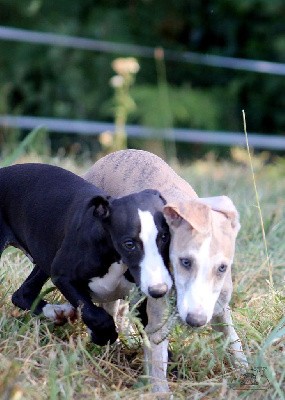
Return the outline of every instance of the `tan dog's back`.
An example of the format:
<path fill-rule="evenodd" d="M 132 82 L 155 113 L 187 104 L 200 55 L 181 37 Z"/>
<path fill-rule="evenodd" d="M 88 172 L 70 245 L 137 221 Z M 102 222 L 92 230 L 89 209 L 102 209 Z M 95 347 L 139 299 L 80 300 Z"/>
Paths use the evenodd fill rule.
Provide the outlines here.
<path fill-rule="evenodd" d="M 226 196 L 199 198 L 190 185 L 177 174 L 162 159 L 147 151 L 127 149 L 110 154 L 97 161 L 83 177 L 100 188 L 113 197 L 119 197 L 146 189 L 154 189 L 159 191 L 166 201 L 166 205 L 161 209 L 169 226 L 171 235 L 170 252 L 170 257 L 173 268 L 178 301 L 177 303 L 180 316 L 185 321 L 193 308 L 196 314 L 203 314 L 203 321 L 210 320 L 215 306 L 215 310 L 228 303 L 232 291 L 231 272 L 231 265 L 233 260 L 236 236 L 240 226 L 238 213 L 231 200 Z M 194 267 L 188 268 L 180 263 L 195 264 L 200 275 L 196 279 L 192 279 Z M 208 305 L 200 298 L 207 292 Z M 214 282 L 210 277 L 218 274 L 220 278 Z M 217 301 L 218 296 L 222 292 L 223 301 Z M 221 265 L 225 272 L 220 274 L 218 269 Z M 194 284 L 200 289 L 194 289 Z"/>
<path fill-rule="evenodd" d="M 153 154 L 146 151 L 130 149 L 112 153 L 102 158 L 92 167 L 87 171 L 83 177 L 88 181 L 96 185 L 114 197 L 119 197 L 146 189 L 158 189 L 167 202 L 188 201 L 193 198 L 197 198 L 198 196 L 189 184 L 178 175 L 174 171 L 171 167 L 160 158 Z"/>

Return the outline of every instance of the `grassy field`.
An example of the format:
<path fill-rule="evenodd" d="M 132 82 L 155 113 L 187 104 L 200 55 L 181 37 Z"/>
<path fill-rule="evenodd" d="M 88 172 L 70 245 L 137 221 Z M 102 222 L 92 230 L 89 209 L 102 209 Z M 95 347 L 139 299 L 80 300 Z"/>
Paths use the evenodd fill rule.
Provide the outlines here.
<path fill-rule="evenodd" d="M 258 385 L 248 387 L 247 390 L 239 390 L 238 375 L 229 364 L 226 344 L 220 340 L 220 335 L 207 328 L 193 331 L 176 323 L 170 335 L 170 344 L 174 359 L 169 366 L 169 383 L 175 399 L 285 399 L 285 334 L 284 330 L 285 293 L 284 289 L 285 279 L 285 161 L 281 159 L 268 165 L 263 155 L 253 159 L 255 173 L 270 263 L 268 262 L 248 159 L 244 151 L 234 150 L 232 162 L 218 162 L 211 156 L 186 166 L 173 166 L 194 188 L 201 197 L 226 194 L 232 198 L 240 213 L 242 227 L 238 236 L 235 261 L 233 266 L 234 294 L 232 300 L 233 317 L 252 368 L 258 380 Z M 11 302 L 11 295 L 29 273 L 31 265 L 28 259 L 15 249 L 10 248 L 5 251 L 1 259 L 0 280 L 0 398 L 17 400 L 66 399 L 155 399 L 144 384 L 142 364 L 143 354 L 138 339 L 131 341 L 126 338 L 113 346 L 100 348 L 90 343 L 84 326 L 79 322 L 61 327 L 56 327 L 41 318 L 32 317 L 27 313 L 16 309 Z M 67 160 L 61 160 L 61 165 L 76 172 L 84 171 Z M 54 291 L 48 295 L 53 301 L 61 300 L 59 294 Z M 51 163 L 59 164 L 59 160 L 50 159 Z M 30 157 L 22 160 L 29 161 Z"/>

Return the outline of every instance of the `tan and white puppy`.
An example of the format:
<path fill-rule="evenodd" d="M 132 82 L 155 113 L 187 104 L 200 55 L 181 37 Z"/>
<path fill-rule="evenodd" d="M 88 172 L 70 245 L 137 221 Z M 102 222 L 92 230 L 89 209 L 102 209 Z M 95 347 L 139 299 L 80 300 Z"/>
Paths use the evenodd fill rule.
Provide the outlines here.
<path fill-rule="evenodd" d="M 111 196 L 119 197 L 146 189 L 157 189 L 165 199 L 167 203 L 162 210 L 170 228 L 171 233 L 170 258 L 172 264 L 177 297 L 177 307 L 181 319 L 192 327 L 200 327 L 211 321 L 215 330 L 222 331 L 231 344 L 231 348 L 235 361 L 246 366 L 246 359 L 243 353 L 241 344 L 233 326 L 229 305 L 232 292 L 231 266 L 234 258 L 236 236 L 240 228 L 238 212 L 230 199 L 226 196 L 200 198 L 188 183 L 175 173 L 173 169 L 160 158 L 150 152 L 128 149 L 109 154 L 95 163 L 83 177 L 103 190 Z M 161 316 L 161 310 L 155 311 L 155 307 L 165 303 L 165 299 L 156 301 L 148 300 L 151 311 Z M 165 357 L 160 357 L 160 361 L 165 363 Z"/>

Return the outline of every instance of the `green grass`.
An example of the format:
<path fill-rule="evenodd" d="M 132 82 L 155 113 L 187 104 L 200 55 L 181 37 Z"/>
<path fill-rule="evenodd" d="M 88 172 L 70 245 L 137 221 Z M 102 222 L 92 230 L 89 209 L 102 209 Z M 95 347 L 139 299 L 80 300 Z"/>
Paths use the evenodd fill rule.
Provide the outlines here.
<path fill-rule="evenodd" d="M 234 291 L 232 305 L 234 321 L 252 368 L 264 367 L 266 376 L 261 378 L 260 384 L 265 390 L 237 390 L 238 374 L 230 365 L 226 345 L 220 338 L 220 334 L 212 331 L 209 327 L 194 332 L 177 323 L 170 334 L 170 346 L 173 353 L 173 360 L 169 365 L 169 382 L 175 399 L 234 399 L 238 398 L 255 399 L 284 399 L 285 377 L 285 342 L 284 335 L 285 295 L 284 286 L 285 280 L 285 163 L 281 158 L 272 164 L 266 164 L 264 155 L 252 158 L 269 256 L 273 272 L 273 286 L 269 282 L 269 271 L 261 226 L 248 158 L 245 151 L 234 150 L 232 162 L 218 162 L 211 156 L 186 166 L 175 165 L 176 170 L 190 183 L 201 197 L 225 194 L 232 198 L 240 213 L 242 227 L 238 236 L 235 260 L 233 268 Z M 26 312 L 20 311 L 11 304 L 11 295 L 29 273 L 32 264 L 20 252 L 10 248 L 1 257 L 0 280 L 0 399 L 76 399 L 155 399 L 144 384 L 142 362 L 144 353 L 136 340 L 132 346 L 127 339 L 113 346 L 101 348 L 90 343 L 84 326 L 79 322 L 61 327 L 56 327 L 41 318 L 32 317 Z M 61 160 L 63 166 L 77 172 L 82 171 L 67 160 Z M 53 301 L 60 301 L 60 295 L 55 290 L 47 295 Z M 52 158 L 51 163 L 59 164 L 58 160 Z"/>

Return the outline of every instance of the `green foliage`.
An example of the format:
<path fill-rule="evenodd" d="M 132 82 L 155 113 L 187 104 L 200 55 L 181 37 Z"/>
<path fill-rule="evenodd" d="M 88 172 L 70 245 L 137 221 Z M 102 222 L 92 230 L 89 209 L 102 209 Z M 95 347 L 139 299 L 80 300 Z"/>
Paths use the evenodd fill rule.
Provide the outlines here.
<path fill-rule="evenodd" d="M 0 24 L 35 30 L 87 37 L 97 39 L 184 50 L 228 56 L 284 62 L 285 37 L 283 16 L 285 11 L 284 0 L 244 0 L 240 1 L 208 0 L 201 2 L 194 0 L 169 1 L 166 8 L 163 1 L 134 1 L 100 0 L 62 0 L 58 2 L 50 2 L 42 0 L 0 0 Z M 113 94 L 108 82 L 112 74 L 111 61 L 118 56 L 66 48 L 0 41 L 0 111 L 6 113 L 45 116 L 94 119 L 105 119 L 104 104 Z M 241 130 L 241 109 L 246 109 L 249 131 L 284 133 L 285 118 L 284 114 L 285 98 L 283 87 L 283 77 L 228 70 L 167 61 L 166 74 L 170 87 L 171 107 L 174 125 L 207 129 Z M 141 70 L 138 79 L 139 86 L 134 92 L 140 101 L 141 107 L 134 122 L 141 122 L 155 126 L 160 125 L 159 114 L 155 119 L 155 112 L 159 107 L 156 94 L 157 78 L 154 60 L 140 59 Z M 148 103 L 156 105 L 152 109 Z"/>
<path fill-rule="evenodd" d="M 179 127 L 191 126 L 192 128 L 209 129 L 218 129 L 219 125 L 219 105 L 215 100 L 213 93 L 208 93 L 202 90 L 192 88 L 189 84 L 182 87 L 169 86 L 168 90 L 170 106 L 170 111 L 172 115 L 174 126 Z M 141 124 L 158 128 L 164 127 L 164 120 L 161 119 L 164 117 L 163 109 L 157 88 L 151 85 L 146 85 L 142 86 L 137 86 L 131 90 L 137 105 L 136 116 Z"/>

